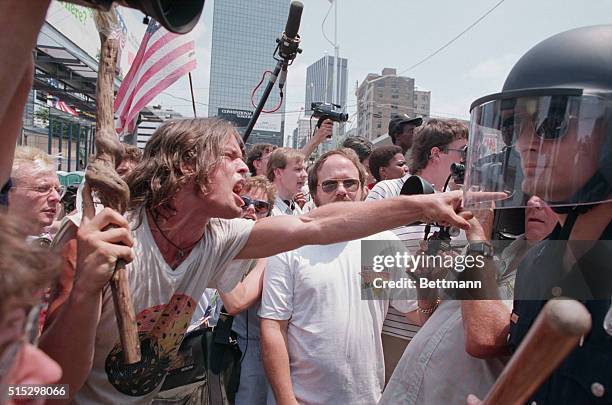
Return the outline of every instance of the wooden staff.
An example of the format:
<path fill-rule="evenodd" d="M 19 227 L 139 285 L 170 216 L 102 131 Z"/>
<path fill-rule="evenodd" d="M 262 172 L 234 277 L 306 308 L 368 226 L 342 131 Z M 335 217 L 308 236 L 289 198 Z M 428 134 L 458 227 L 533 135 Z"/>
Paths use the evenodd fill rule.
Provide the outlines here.
<path fill-rule="evenodd" d="M 500 404 L 515 405 L 524 404 L 535 391 L 550 375 L 562 361 L 577 344 L 582 336 L 588 333 L 591 328 L 591 317 L 588 311 L 580 302 L 567 299 L 554 299 L 547 302 L 523 341 L 482 403 L 486 405 Z"/>
<path fill-rule="evenodd" d="M 119 38 L 115 34 L 118 28 L 117 19 L 114 8 L 107 12 L 96 12 L 95 18 L 100 36 L 101 46 L 96 92 L 96 114 L 97 118 L 96 147 L 96 154 L 94 160 L 90 163 L 86 172 L 86 182 L 96 194 L 104 206 L 112 208 L 122 214 L 126 211 L 129 198 L 129 188 L 116 172 L 116 162 L 121 160 L 123 153 L 123 147 L 119 141 L 114 128 L 114 80 Z M 110 281 L 111 287 L 125 363 L 132 364 L 139 362 L 141 357 L 137 326 L 129 288 L 125 262 L 118 260 L 112 277 Z"/>

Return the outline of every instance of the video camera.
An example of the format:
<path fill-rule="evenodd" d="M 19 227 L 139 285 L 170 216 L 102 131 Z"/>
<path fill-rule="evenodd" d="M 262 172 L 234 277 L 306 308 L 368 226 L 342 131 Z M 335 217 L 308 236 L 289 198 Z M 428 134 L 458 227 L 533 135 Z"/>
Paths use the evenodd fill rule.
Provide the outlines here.
<path fill-rule="evenodd" d="M 435 224 L 433 225 L 440 228 L 430 236 L 429 231 L 430 225 L 426 225 L 425 237 L 428 242 L 427 255 L 435 255 L 440 251 L 447 251 L 451 250 L 451 238 L 459 235 L 459 229 L 452 227 L 446 227 Z M 419 176 L 413 175 L 406 180 L 400 192 L 400 195 L 434 194 L 433 186 L 427 181 Z"/>
<path fill-rule="evenodd" d="M 465 165 L 461 163 L 452 163 L 450 167 L 451 175 L 453 179 L 455 184 L 460 185 L 462 185 L 464 181 L 465 175 Z"/>
<path fill-rule="evenodd" d="M 335 122 L 339 122 L 339 123 L 348 121 L 349 115 L 340 111 L 335 111 L 342 108 L 340 105 L 336 104 L 320 102 L 313 102 L 311 105 L 312 115 L 314 118 L 318 118 L 317 127 L 318 129 L 327 118 Z"/>

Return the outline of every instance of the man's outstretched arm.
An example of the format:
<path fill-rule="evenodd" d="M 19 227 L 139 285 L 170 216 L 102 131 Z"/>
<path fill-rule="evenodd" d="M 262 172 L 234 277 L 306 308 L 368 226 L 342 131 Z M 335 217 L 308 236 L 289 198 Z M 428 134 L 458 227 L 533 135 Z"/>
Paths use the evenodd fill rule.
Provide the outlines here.
<path fill-rule="evenodd" d="M 268 257 L 278 253 L 295 249 L 301 246 L 327 244 L 356 239 L 396 227 L 419 221 L 430 223 L 434 222 L 469 229 L 469 223 L 456 213 L 461 210 L 462 193 L 457 191 L 440 194 L 404 196 L 371 202 L 338 202 L 320 207 L 302 216 L 279 216 L 262 219 L 255 224 L 246 245 L 239 254 L 237 258 L 243 259 L 250 258 Z"/>

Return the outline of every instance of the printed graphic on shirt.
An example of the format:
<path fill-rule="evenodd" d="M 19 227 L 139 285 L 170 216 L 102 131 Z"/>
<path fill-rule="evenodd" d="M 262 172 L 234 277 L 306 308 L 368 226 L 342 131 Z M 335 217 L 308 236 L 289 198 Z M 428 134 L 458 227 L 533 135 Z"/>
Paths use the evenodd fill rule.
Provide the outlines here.
<path fill-rule="evenodd" d="M 105 369 L 108 380 L 119 392 L 131 396 L 141 396 L 151 393 L 161 384 L 167 372 L 175 367 L 178 360 L 176 355 L 185 333 L 196 307 L 196 303 L 191 297 L 181 294 L 174 294 L 167 305 L 158 305 L 141 311 L 136 317 L 141 348 L 141 362 L 131 365 L 126 365 L 123 360 L 123 354 L 120 341 L 118 341 L 107 357 L 105 363 Z"/>

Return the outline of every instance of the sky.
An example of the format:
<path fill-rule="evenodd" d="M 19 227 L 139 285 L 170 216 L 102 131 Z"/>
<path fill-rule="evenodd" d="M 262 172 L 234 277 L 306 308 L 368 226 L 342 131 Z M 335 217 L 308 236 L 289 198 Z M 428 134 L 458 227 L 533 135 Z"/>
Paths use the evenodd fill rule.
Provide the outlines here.
<path fill-rule="evenodd" d="M 435 56 L 411 70 L 406 70 L 431 54 L 462 32 L 496 5 L 501 0 L 430 0 L 426 1 L 404 0 L 336 0 L 338 5 L 338 40 L 341 57 L 348 58 L 348 109 L 351 126 L 356 125 L 356 85 L 361 83 L 368 73 L 380 73 L 384 67 L 396 68 L 402 75 L 415 78 L 415 85 L 421 90 L 431 90 L 431 116 L 469 119 L 469 105 L 477 98 L 500 90 L 510 69 L 523 54 L 543 39 L 560 32 L 577 27 L 598 24 L 612 24 L 612 0 L 505 0 L 480 22 Z M 300 30 L 302 52 L 290 67 L 287 81 L 285 134 L 291 133 L 296 126 L 300 111 L 304 104 L 306 68 L 326 54 L 333 55 L 333 47 L 322 35 L 322 23 L 331 5 L 330 0 L 301 0 L 304 4 Z M 207 112 L 213 8 L 213 0 L 207 0 L 202 18 L 194 30 L 198 67 L 192 74 L 198 116 L 205 116 Z M 185 76 L 156 98 L 155 102 L 176 110 L 187 116 L 193 116 L 188 80 Z M 328 38 L 333 39 L 334 29 L 333 7 L 323 27 Z M 270 56 L 276 44 L 270 43 Z M 276 63 L 270 58 L 270 70 Z"/>

